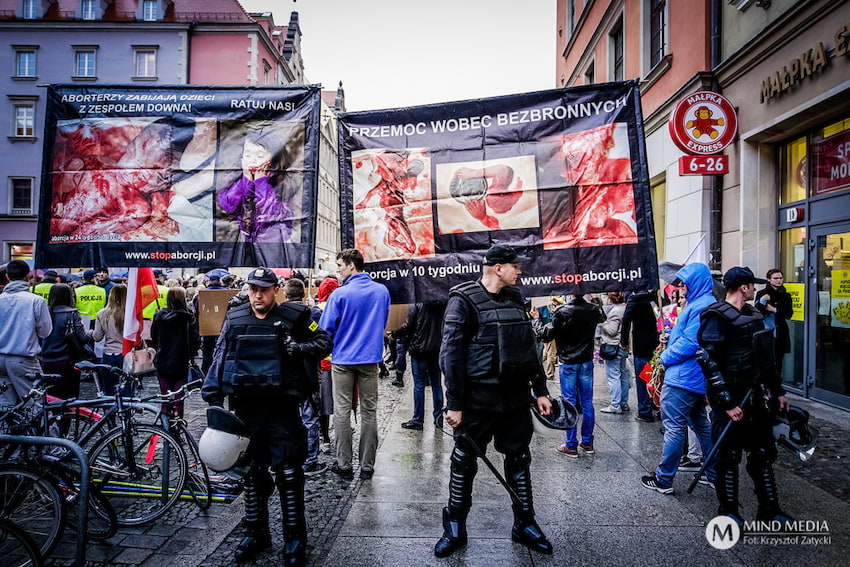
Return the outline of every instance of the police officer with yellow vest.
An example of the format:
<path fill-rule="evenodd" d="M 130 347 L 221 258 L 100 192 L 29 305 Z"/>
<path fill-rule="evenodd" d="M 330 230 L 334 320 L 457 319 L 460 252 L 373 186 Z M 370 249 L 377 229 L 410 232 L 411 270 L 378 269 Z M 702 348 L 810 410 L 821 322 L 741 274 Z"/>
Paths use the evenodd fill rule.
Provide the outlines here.
<path fill-rule="evenodd" d="M 57 281 L 58 273 L 54 270 L 46 270 L 44 273 L 44 277 L 42 281 L 33 287 L 33 293 L 37 294 L 47 301 L 49 296 L 50 290 Z"/>
<path fill-rule="evenodd" d="M 94 282 L 95 270 L 89 269 L 84 272 L 83 276 L 84 284 L 75 290 L 76 296 L 76 306 L 80 314 L 89 317 L 90 327 L 92 326 L 98 312 L 106 306 L 106 294 L 105 290 Z"/>
<path fill-rule="evenodd" d="M 304 509 L 304 475 L 302 467 L 307 451 L 306 431 L 300 416 L 300 403 L 310 395 L 315 387 L 310 378 L 319 360 L 332 352 L 331 338 L 310 318 L 310 310 L 302 304 L 291 302 L 277 304 L 275 295 L 279 288 L 276 275 L 268 268 L 256 268 L 247 275 L 248 301 L 234 306 L 228 311 L 217 342 L 212 364 L 205 379 L 201 396 L 212 406 L 222 406 L 226 395 L 230 398 L 230 407 L 244 423 L 251 439 L 248 450 L 251 466 L 245 480 L 245 526 L 247 534 L 238 545 L 235 554 L 236 562 L 250 561 L 261 551 L 271 546 L 268 518 L 268 499 L 277 484 L 281 501 L 284 542 L 284 565 L 301 566 L 306 561 L 307 531 Z M 275 483 L 269 473 L 269 466 L 275 474 Z"/>

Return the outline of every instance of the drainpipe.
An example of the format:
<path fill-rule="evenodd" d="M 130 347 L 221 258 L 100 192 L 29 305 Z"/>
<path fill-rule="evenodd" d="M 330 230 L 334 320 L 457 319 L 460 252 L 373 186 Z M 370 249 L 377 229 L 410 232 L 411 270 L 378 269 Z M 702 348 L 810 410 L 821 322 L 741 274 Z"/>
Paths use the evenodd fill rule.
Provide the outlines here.
<path fill-rule="evenodd" d="M 722 175 L 712 175 L 710 179 L 710 207 L 709 230 L 709 267 L 713 270 L 720 270 L 722 265 L 721 245 L 722 239 L 722 217 L 723 179 Z M 712 73 L 712 89 L 720 94 L 720 89 L 714 72 L 721 61 L 721 36 L 722 0 L 711 0 L 710 7 L 710 66 Z"/>
<path fill-rule="evenodd" d="M 193 32 L 194 28 L 197 26 L 197 22 L 190 22 L 187 32 L 186 60 L 186 84 L 191 84 L 191 48 Z"/>

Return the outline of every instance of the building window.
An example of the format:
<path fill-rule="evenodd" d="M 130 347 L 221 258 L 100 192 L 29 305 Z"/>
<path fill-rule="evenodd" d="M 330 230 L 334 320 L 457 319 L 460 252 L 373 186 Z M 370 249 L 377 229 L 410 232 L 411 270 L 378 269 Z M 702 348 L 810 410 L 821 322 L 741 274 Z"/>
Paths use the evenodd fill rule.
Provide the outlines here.
<path fill-rule="evenodd" d="M 13 112 L 13 130 L 12 135 L 16 137 L 34 137 L 34 126 L 35 102 L 13 102 L 12 106 Z"/>
<path fill-rule="evenodd" d="M 84 49 L 75 51 L 75 77 L 96 77 L 96 50 L 92 49 Z"/>
<path fill-rule="evenodd" d="M 609 35 L 611 80 L 616 81 L 620 81 L 624 80 L 624 37 L 622 19 L 614 26 Z"/>
<path fill-rule="evenodd" d="M 575 24 L 575 0 L 566 0 L 565 27 L 565 34 L 566 40 L 568 43 L 572 36 Z"/>
<path fill-rule="evenodd" d="M 271 67 L 264 59 L 263 64 L 263 84 L 267 84 L 266 85 L 270 84 L 270 77 Z"/>
<path fill-rule="evenodd" d="M 8 257 L 9 261 L 16 260 L 34 260 L 34 243 L 30 242 L 31 243 L 12 243 L 8 245 Z"/>
<path fill-rule="evenodd" d="M 593 84 L 595 81 L 595 66 L 593 62 L 591 62 L 585 71 L 584 76 L 584 84 L 587 85 Z"/>
<path fill-rule="evenodd" d="M 650 67 L 653 67 L 659 63 L 666 53 L 667 41 L 667 0 L 649 0 L 650 30 L 650 40 L 649 51 Z"/>
<path fill-rule="evenodd" d="M 30 77 L 34 78 L 36 75 L 36 54 L 35 50 L 28 49 L 24 50 L 16 50 L 15 77 Z"/>
<path fill-rule="evenodd" d="M 96 20 L 98 15 L 97 12 L 97 8 L 98 0 L 82 0 L 82 20 Z"/>
<path fill-rule="evenodd" d="M 32 214 L 32 186 L 33 182 L 31 178 L 11 178 L 11 215 L 28 215 Z"/>
<path fill-rule="evenodd" d="M 41 0 L 24 0 L 23 7 L 23 15 L 24 19 L 37 19 L 41 16 L 40 11 L 41 4 Z"/>
<path fill-rule="evenodd" d="M 134 78 L 156 78 L 156 57 L 157 53 L 156 49 L 151 49 L 136 49 L 134 53 Z"/>
<path fill-rule="evenodd" d="M 143 0 L 143 21 L 157 21 L 158 17 L 158 11 L 157 0 Z"/>

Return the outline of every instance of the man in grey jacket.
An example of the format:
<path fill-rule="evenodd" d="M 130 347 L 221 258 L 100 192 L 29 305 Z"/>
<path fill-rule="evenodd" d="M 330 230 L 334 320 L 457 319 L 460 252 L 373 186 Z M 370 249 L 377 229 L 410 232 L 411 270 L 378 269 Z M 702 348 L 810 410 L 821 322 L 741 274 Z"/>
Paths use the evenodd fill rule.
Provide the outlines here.
<path fill-rule="evenodd" d="M 15 405 L 29 392 L 31 384 L 25 375 L 42 371 L 37 355 L 41 352 L 40 339 L 49 335 L 52 330 L 52 322 L 46 302 L 39 296 L 30 292 L 26 278 L 30 270 L 25 261 L 13 260 L 6 267 L 7 276 L 10 282 L 0 295 L 0 318 L 5 324 L 0 325 L 0 384 L 10 384 L 5 392 L 0 393 L 0 405 Z"/>

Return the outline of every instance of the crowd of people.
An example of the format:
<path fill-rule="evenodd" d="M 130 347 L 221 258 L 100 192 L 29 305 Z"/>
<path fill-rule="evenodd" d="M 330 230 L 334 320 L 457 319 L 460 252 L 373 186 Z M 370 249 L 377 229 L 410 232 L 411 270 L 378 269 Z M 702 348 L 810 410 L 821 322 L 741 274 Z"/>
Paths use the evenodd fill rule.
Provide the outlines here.
<path fill-rule="evenodd" d="M 629 389 L 636 387 L 636 421 L 661 424 L 664 437 L 658 468 L 639 480 L 645 488 L 671 495 L 676 472 L 702 470 L 701 482 L 715 489 L 720 512 L 744 523 L 738 509 L 738 466 L 745 451 L 759 502 L 758 519 L 791 521 L 780 507 L 771 465 L 776 456 L 770 416 L 789 407 L 780 379 L 782 355 L 788 351 L 787 326 L 791 305 L 779 270 L 768 271 L 767 280 L 758 280 L 748 268 L 733 267 L 721 278 L 726 295 L 714 297 L 715 282 L 706 264 L 684 265 L 660 296 L 653 291 L 552 297 L 544 307 L 531 308 L 516 284 L 523 260 L 512 247 L 498 244 L 486 252 L 481 279 L 454 287 L 445 302 L 412 304 L 402 326 L 387 333 L 390 293 L 366 273 L 362 253 L 351 248 L 337 255 L 337 276 L 306 283 L 297 275 L 285 281 L 263 266 L 253 269 L 244 280 L 229 274 L 178 279 L 156 271 L 160 297 L 145 309 L 158 380 L 163 392 L 184 385 L 199 357 L 205 379 L 202 396 L 213 408 L 227 405 L 251 435 L 245 478 L 245 537 L 237 546 L 236 561 L 248 561 L 271 545 L 267 500 L 277 485 L 283 511 L 285 564 L 300 565 L 305 560 L 304 477 L 327 470 L 318 460 L 319 452 L 334 453 L 331 471 L 346 481 L 354 478 L 352 411 L 359 405 L 359 477 L 372 479 L 378 442 L 378 381 L 386 375 L 386 345 L 396 346 L 391 361 L 398 385 L 403 385 L 404 358 L 409 354 L 413 379 L 413 416 L 400 427 L 413 431 L 451 426 L 456 443 L 451 458 L 448 506 L 443 509 L 444 532 L 433 552 L 439 557 L 449 556 L 466 543 L 466 523 L 478 458 L 490 442 L 504 455 L 515 518 L 511 539 L 541 553 L 552 553 L 552 546 L 535 521 L 532 500 L 529 445 L 532 433 L 529 403 L 543 416 L 553 412 L 546 380 L 557 380 L 559 395 L 580 413 L 580 422 L 554 450 L 568 458 L 594 454 L 593 366 L 603 366 L 611 397 L 599 411 L 621 417 L 631 412 Z M 0 273 L 0 380 L 12 386 L 0 395 L 0 404 L 11 404 L 29 390 L 25 374 L 42 371 L 61 375 L 52 393 L 67 398 L 79 397 L 80 381 L 75 361 L 96 358 L 108 365 L 121 366 L 127 283 L 104 268 L 84 271 L 80 282 L 48 270 L 36 279 L 25 262 L 12 261 Z M 219 335 L 199 336 L 198 306 L 201 289 L 239 289 L 230 303 Z M 732 429 L 713 462 L 707 459 L 715 443 L 730 422 Z M 425 420 L 425 390 L 431 388 L 432 414 Z M 183 407 L 178 402 L 164 409 L 173 417 L 182 417 Z M 107 379 L 102 390 L 111 394 L 117 385 Z M 282 286 L 286 300 L 278 304 L 277 293 Z M 755 283 L 768 284 L 757 295 Z"/>

